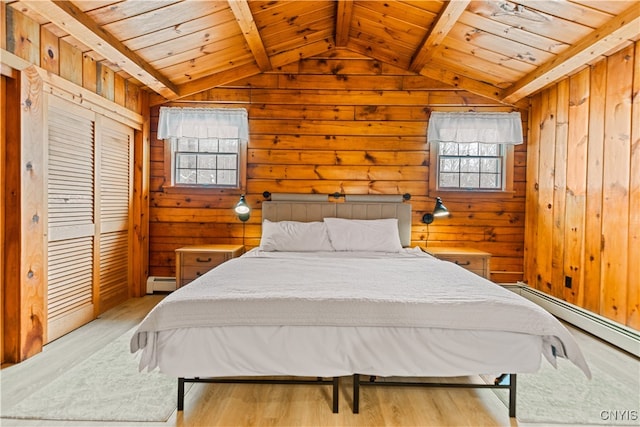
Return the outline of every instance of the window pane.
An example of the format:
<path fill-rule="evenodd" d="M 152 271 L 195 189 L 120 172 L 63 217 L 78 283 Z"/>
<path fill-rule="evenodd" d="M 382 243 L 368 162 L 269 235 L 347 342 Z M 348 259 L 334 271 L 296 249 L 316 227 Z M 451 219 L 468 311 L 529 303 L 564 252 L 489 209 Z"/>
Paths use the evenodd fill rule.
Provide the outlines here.
<path fill-rule="evenodd" d="M 458 151 L 459 149 L 458 155 L 461 156 L 477 156 L 478 154 L 478 143 L 459 143 L 458 146 Z"/>
<path fill-rule="evenodd" d="M 176 175 L 176 182 L 182 184 L 192 184 L 196 183 L 196 175 L 195 170 L 183 169 L 178 169 Z"/>
<path fill-rule="evenodd" d="M 229 139 L 221 139 L 219 142 L 219 152 L 224 153 L 237 153 L 238 151 L 238 140 L 234 139 L 233 140 Z"/>
<path fill-rule="evenodd" d="M 460 167 L 460 159 L 456 158 L 450 159 L 452 158 L 441 158 L 440 165 L 440 171 L 445 172 L 458 172 Z"/>
<path fill-rule="evenodd" d="M 197 156 L 195 155 L 187 154 L 179 154 L 177 155 L 178 159 L 178 167 L 181 168 L 196 168 L 197 160 Z"/>
<path fill-rule="evenodd" d="M 481 171 L 484 172 L 489 172 L 498 173 L 499 171 L 498 166 L 499 164 L 498 159 L 494 158 L 484 158 L 486 159 L 481 159 Z"/>
<path fill-rule="evenodd" d="M 494 174 L 481 174 L 480 177 L 480 185 L 482 188 L 491 189 L 499 189 L 500 187 L 500 183 L 498 179 L 498 175 Z"/>
<path fill-rule="evenodd" d="M 484 156 L 498 156 L 500 155 L 499 150 L 499 145 L 497 144 L 479 144 L 479 155 Z"/>
<path fill-rule="evenodd" d="M 441 173 L 440 176 L 439 185 L 440 187 L 459 188 L 459 174 L 457 173 Z"/>
<path fill-rule="evenodd" d="M 218 169 L 236 170 L 237 166 L 237 155 L 219 155 L 218 158 Z"/>
<path fill-rule="evenodd" d="M 177 151 L 186 151 L 197 152 L 198 150 L 198 139 L 194 138 L 178 138 L 177 143 Z"/>
<path fill-rule="evenodd" d="M 480 176 L 476 173 L 461 173 L 460 176 L 460 188 L 477 188 L 480 184 Z"/>
<path fill-rule="evenodd" d="M 474 157 L 470 157 L 472 158 L 464 158 L 460 159 L 460 171 L 463 172 L 479 172 L 479 167 L 480 163 L 478 158 Z"/>
<path fill-rule="evenodd" d="M 200 142 L 199 147 L 199 151 L 202 152 L 206 152 L 213 153 L 218 152 L 218 140 L 216 139 L 201 139 Z"/>
<path fill-rule="evenodd" d="M 216 160 L 217 156 L 215 155 L 207 155 L 201 154 L 197 156 L 198 158 L 198 169 L 215 169 L 216 167 Z"/>
<path fill-rule="evenodd" d="M 442 155 L 450 155 L 457 156 L 458 154 L 458 144 L 456 143 L 440 143 L 439 146 L 439 154 Z"/>
<path fill-rule="evenodd" d="M 218 170 L 217 172 L 217 176 L 218 184 L 223 185 L 234 185 L 236 182 L 236 172 L 233 170 Z"/>
<path fill-rule="evenodd" d="M 214 170 L 198 170 L 197 175 L 197 183 L 200 184 L 216 184 L 216 171 Z"/>

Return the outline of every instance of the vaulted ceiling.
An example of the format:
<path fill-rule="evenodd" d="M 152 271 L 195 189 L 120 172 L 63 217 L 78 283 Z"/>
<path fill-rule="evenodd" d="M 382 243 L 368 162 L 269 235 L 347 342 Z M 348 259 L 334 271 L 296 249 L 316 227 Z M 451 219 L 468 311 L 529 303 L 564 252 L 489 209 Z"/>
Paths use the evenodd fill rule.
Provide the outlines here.
<path fill-rule="evenodd" d="M 487 0 L 476 1 L 316 0 L 287 1 L 237 0 L 80 0 L 70 1 L 28 0 L 2 1 L 26 14 L 59 37 L 128 78 L 133 78 L 166 100 L 173 100 L 280 67 L 304 58 L 328 54 L 337 49 L 351 51 L 501 102 L 511 104 L 640 38 L 640 8 L 638 1 L 566 0 L 505 1 Z"/>

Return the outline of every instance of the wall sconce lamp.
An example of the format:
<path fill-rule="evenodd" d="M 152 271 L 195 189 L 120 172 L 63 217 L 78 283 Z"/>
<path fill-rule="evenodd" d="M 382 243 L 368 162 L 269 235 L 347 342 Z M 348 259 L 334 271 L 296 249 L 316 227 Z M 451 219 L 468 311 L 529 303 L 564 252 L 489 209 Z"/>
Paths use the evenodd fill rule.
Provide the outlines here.
<path fill-rule="evenodd" d="M 240 221 L 242 221 L 243 228 L 242 229 L 242 241 L 244 246 L 245 240 L 245 230 L 246 222 L 250 217 L 250 212 L 251 210 L 249 206 L 246 201 L 245 195 L 243 193 L 234 208 L 234 211 Z"/>
<path fill-rule="evenodd" d="M 448 210 L 444 205 L 440 197 L 437 197 L 433 212 L 424 214 L 422 218 L 422 222 L 428 225 L 432 223 L 436 217 L 445 217 L 450 214 Z"/>
<path fill-rule="evenodd" d="M 428 244 L 429 232 L 429 225 L 433 222 L 436 217 L 444 217 L 449 216 L 449 212 L 442 202 L 441 197 L 436 197 L 436 202 L 432 213 L 425 213 L 422 218 L 422 222 L 427 225 L 427 231 L 425 239 L 425 248 Z"/>
<path fill-rule="evenodd" d="M 234 211 L 240 221 L 245 222 L 250 218 L 250 212 L 251 210 L 245 199 L 244 193 L 240 198 L 238 202 L 234 207 Z"/>

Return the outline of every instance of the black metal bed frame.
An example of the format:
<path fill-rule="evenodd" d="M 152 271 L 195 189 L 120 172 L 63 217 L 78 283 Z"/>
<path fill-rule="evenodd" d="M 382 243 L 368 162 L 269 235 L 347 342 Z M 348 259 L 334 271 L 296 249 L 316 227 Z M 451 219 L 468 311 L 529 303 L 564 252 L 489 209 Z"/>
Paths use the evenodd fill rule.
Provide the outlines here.
<path fill-rule="evenodd" d="M 333 413 L 338 413 L 339 403 L 339 377 L 334 377 L 330 380 L 319 377 L 314 380 L 292 379 L 271 379 L 215 378 L 202 378 L 198 377 L 190 378 L 179 377 L 178 382 L 177 411 L 183 411 L 184 407 L 185 383 L 238 383 L 261 384 L 308 384 L 332 384 L 332 409 Z"/>
<path fill-rule="evenodd" d="M 369 381 L 362 382 L 359 374 L 353 374 L 353 406 L 352 410 L 354 414 L 359 414 L 360 386 L 398 386 L 456 388 L 497 389 L 506 389 L 509 393 L 509 417 L 516 417 L 516 394 L 517 374 L 503 374 L 496 378 L 492 384 L 450 383 L 389 381 L 377 382 L 375 376 L 370 376 Z M 262 384 L 332 384 L 332 413 L 338 413 L 339 405 L 339 377 L 333 377 L 330 381 L 318 376 L 316 380 L 290 379 L 253 379 L 231 378 L 187 378 L 179 377 L 178 382 L 177 411 L 183 411 L 184 405 L 185 383 L 239 383 Z M 508 377 L 508 384 L 503 384 L 503 380 Z"/>
<path fill-rule="evenodd" d="M 502 389 L 508 389 L 509 393 L 509 417 L 516 417 L 516 374 L 503 374 L 496 378 L 493 384 L 448 383 L 422 382 L 411 382 L 393 381 L 375 382 L 376 376 L 371 376 L 369 381 L 361 382 L 359 374 L 354 374 L 353 379 L 353 414 L 359 413 L 359 400 L 360 386 L 369 386 L 373 385 L 380 386 L 399 386 L 432 387 L 455 388 L 479 388 Z M 508 384 L 501 384 L 506 377 L 510 377 Z"/>

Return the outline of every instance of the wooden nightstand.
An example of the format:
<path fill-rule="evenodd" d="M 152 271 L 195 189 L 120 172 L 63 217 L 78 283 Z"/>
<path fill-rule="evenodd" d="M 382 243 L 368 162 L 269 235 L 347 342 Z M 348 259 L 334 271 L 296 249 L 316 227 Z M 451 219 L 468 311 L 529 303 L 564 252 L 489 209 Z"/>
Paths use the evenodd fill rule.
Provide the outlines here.
<path fill-rule="evenodd" d="M 439 259 L 452 262 L 490 280 L 491 276 L 490 265 L 491 254 L 486 252 L 471 248 L 437 247 L 427 248 L 424 250 Z"/>
<path fill-rule="evenodd" d="M 183 286 L 215 267 L 232 258 L 236 258 L 243 254 L 245 250 L 243 245 L 234 245 L 211 244 L 207 245 L 201 245 L 187 246 L 176 249 L 176 283 L 177 287 Z"/>

